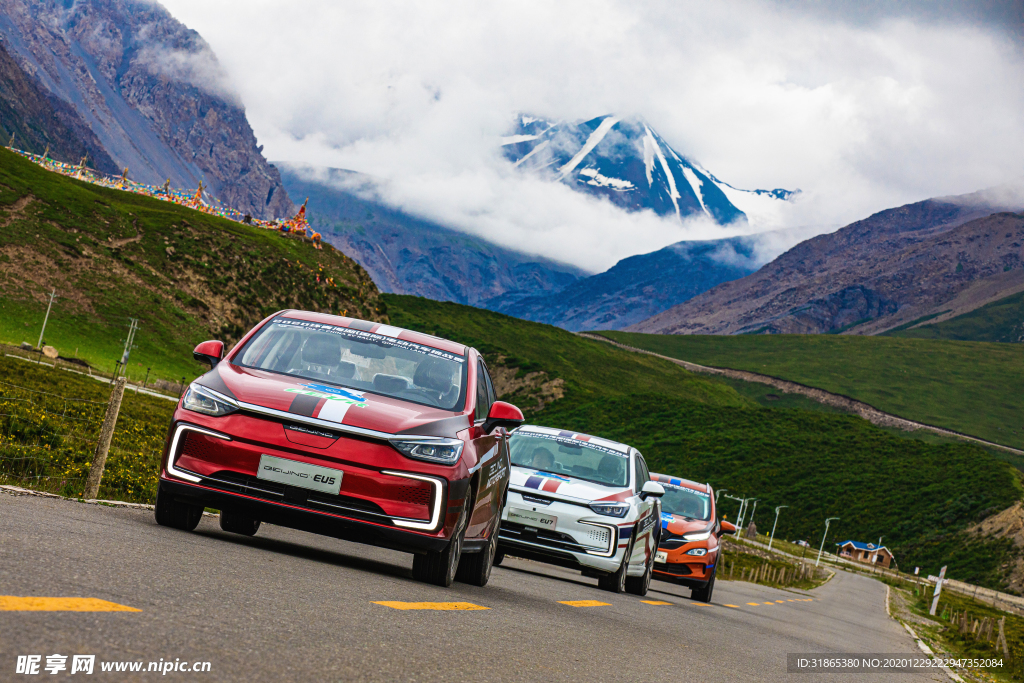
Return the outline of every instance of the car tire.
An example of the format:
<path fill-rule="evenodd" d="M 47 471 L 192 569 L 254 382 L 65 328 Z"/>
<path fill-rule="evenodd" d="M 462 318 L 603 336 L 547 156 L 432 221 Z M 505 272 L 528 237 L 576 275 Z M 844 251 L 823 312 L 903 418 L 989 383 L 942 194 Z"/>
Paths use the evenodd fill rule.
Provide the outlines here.
<path fill-rule="evenodd" d="M 500 566 L 504 560 L 506 556 L 506 552 L 500 546 L 495 553 L 493 561 L 493 566 Z"/>
<path fill-rule="evenodd" d="M 603 576 L 599 578 L 598 585 L 600 589 L 609 591 L 615 593 L 622 593 L 626 588 L 629 559 L 632 553 L 633 543 L 632 539 L 627 547 L 621 564 L 617 571 Z M 635 528 L 632 536 L 635 537 Z"/>
<path fill-rule="evenodd" d="M 711 602 L 717 571 L 717 566 L 713 571 L 711 578 L 702 588 L 693 588 L 691 591 L 691 599 L 702 602 L 707 603 Z"/>
<path fill-rule="evenodd" d="M 464 507 L 453 531 L 451 540 L 442 551 L 428 551 L 423 554 L 414 554 L 412 570 L 413 578 L 420 581 L 444 587 L 450 587 L 454 581 L 459 567 L 466 526 L 466 511 Z"/>
<path fill-rule="evenodd" d="M 249 515 L 235 511 L 226 510 L 222 510 L 220 517 L 220 526 L 223 531 L 249 536 L 254 536 L 260 527 L 261 521 Z"/>
<path fill-rule="evenodd" d="M 626 592 L 639 596 L 645 596 L 648 592 L 652 580 L 653 568 L 654 554 L 653 552 L 645 565 L 644 574 L 640 577 L 626 577 L 625 588 Z"/>
<path fill-rule="evenodd" d="M 204 510 L 203 506 L 184 503 L 176 500 L 161 487 L 158 487 L 157 498 L 155 506 L 155 514 L 156 522 L 160 525 L 186 531 L 192 531 L 198 526 Z"/>
<path fill-rule="evenodd" d="M 461 556 L 456 577 L 457 581 L 480 587 L 485 586 L 488 582 L 497 552 L 498 538 L 498 528 L 496 524 L 487 544 L 480 552 Z"/>

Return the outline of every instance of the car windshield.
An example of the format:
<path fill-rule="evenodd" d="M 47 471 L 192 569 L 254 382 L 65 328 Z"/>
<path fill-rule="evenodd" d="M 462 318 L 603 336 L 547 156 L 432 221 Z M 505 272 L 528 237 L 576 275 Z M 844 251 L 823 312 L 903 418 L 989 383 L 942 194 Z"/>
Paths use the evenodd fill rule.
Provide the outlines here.
<path fill-rule="evenodd" d="M 464 356 L 387 336 L 350 328 L 287 318 L 278 318 L 267 325 L 249 341 L 240 356 L 240 366 L 280 373 L 319 383 L 342 386 L 453 411 L 463 397 L 467 368 Z"/>
<path fill-rule="evenodd" d="M 553 435 L 516 431 L 509 440 L 512 465 L 534 469 L 552 474 L 581 479 L 611 487 L 621 488 L 629 486 L 629 455 L 597 445 Z"/>
<path fill-rule="evenodd" d="M 707 494 L 685 487 L 680 487 L 663 484 L 665 493 L 661 500 L 663 512 L 669 513 L 697 520 L 707 521 L 710 517 L 710 498 Z"/>

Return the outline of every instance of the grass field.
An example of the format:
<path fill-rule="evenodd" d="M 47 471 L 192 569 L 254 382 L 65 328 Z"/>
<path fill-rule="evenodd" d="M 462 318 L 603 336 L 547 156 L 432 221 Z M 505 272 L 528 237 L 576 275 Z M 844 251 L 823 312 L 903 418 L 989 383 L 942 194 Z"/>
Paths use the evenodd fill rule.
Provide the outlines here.
<path fill-rule="evenodd" d="M 122 352 L 130 318 L 140 318 L 141 324 L 129 371 L 134 380 L 152 368 L 151 378 L 190 379 L 202 370 L 190 357 L 196 343 L 213 337 L 231 342 L 268 313 L 284 308 L 326 310 L 371 319 L 387 317 L 376 288 L 361 266 L 332 248 L 316 251 L 309 242 L 274 231 L 247 226 L 162 201 L 72 180 L 45 170 L 5 150 L 0 150 L 0 337 L 0 343 L 37 343 L 51 289 L 58 291 L 43 342 L 55 346 L 63 356 L 77 356 L 108 373 Z"/>
<path fill-rule="evenodd" d="M 814 335 L 702 336 L 678 335 L 652 335 L 618 332 L 601 332 L 616 341 L 699 364 L 757 372 L 846 395 L 902 417 L 945 428 L 1017 448 L 1024 448 L 1024 392 L 1024 344 L 1014 344 L 877 337 Z"/>
<path fill-rule="evenodd" d="M 1024 291 L 990 303 L 975 310 L 939 323 L 929 324 L 912 329 L 906 329 L 921 321 L 913 321 L 882 334 L 882 336 L 922 339 L 936 339 L 1017 343 L 1024 341 Z"/>

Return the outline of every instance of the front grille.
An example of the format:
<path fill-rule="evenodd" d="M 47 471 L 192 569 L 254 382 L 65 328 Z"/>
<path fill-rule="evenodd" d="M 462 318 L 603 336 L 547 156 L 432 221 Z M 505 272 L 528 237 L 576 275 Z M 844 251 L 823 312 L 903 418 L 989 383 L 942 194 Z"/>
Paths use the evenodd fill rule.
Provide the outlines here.
<path fill-rule="evenodd" d="M 673 534 L 663 529 L 659 543 L 659 548 L 667 550 L 678 548 L 687 543 L 688 543 L 682 535 Z"/>
<path fill-rule="evenodd" d="M 390 523 L 390 519 L 381 507 L 369 501 L 348 496 L 328 494 L 289 486 L 259 479 L 253 476 L 230 471 L 220 471 L 203 478 L 202 484 L 211 488 L 277 502 L 287 502 L 314 510 L 337 513 L 343 513 L 347 516 L 364 519 L 369 521 Z"/>
<path fill-rule="evenodd" d="M 561 550 L 584 553 L 593 550 L 607 551 L 609 533 L 608 529 L 601 529 L 595 528 L 595 532 L 604 532 L 604 544 L 598 547 L 596 543 L 591 546 L 584 546 L 570 535 L 556 531 L 535 528 L 512 522 L 503 521 L 500 528 L 501 538 L 507 540 L 518 541 L 545 546 Z M 588 533 L 588 540 L 593 537 Z"/>
<path fill-rule="evenodd" d="M 654 568 L 655 570 L 678 576 L 687 576 L 692 574 L 690 568 L 687 564 L 677 563 L 670 564 L 664 563 L 655 563 Z"/>

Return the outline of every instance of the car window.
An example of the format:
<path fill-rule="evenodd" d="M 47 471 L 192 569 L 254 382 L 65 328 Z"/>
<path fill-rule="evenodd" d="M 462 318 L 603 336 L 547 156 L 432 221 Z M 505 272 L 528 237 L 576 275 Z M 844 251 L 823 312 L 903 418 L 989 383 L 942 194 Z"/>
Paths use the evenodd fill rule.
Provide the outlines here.
<path fill-rule="evenodd" d="M 489 411 L 490 405 L 487 389 L 486 378 L 486 372 L 482 362 L 478 361 L 477 368 L 476 397 L 476 411 L 475 420 L 480 421 L 485 420 Z"/>
<path fill-rule="evenodd" d="M 591 443 L 555 435 L 516 431 L 510 439 L 511 464 L 564 477 L 580 479 L 616 488 L 626 488 L 629 483 L 629 458 L 628 454 Z"/>
<path fill-rule="evenodd" d="M 487 387 L 489 400 L 489 405 L 492 405 L 497 399 L 496 395 L 490 375 L 486 365 L 484 365 L 484 376 L 486 380 Z"/>
<path fill-rule="evenodd" d="M 646 463 L 641 454 L 637 453 L 636 456 L 636 473 L 635 490 L 639 493 L 645 483 L 650 480 L 650 475 Z"/>
<path fill-rule="evenodd" d="M 248 342 L 235 362 L 242 366 L 286 375 L 315 383 L 304 385 L 311 388 L 322 385 L 344 387 L 454 411 L 465 399 L 466 357 L 412 342 L 355 329 L 289 318 L 279 318 L 266 325 Z"/>
<path fill-rule="evenodd" d="M 661 499 L 663 511 L 672 514 L 697 520 L 706 521 L 710 519 L 711 507 L 710 494 L 687 487 L 673 485 L 663 482 L 662 484 L 666 491 L 665 495 Z"/>

